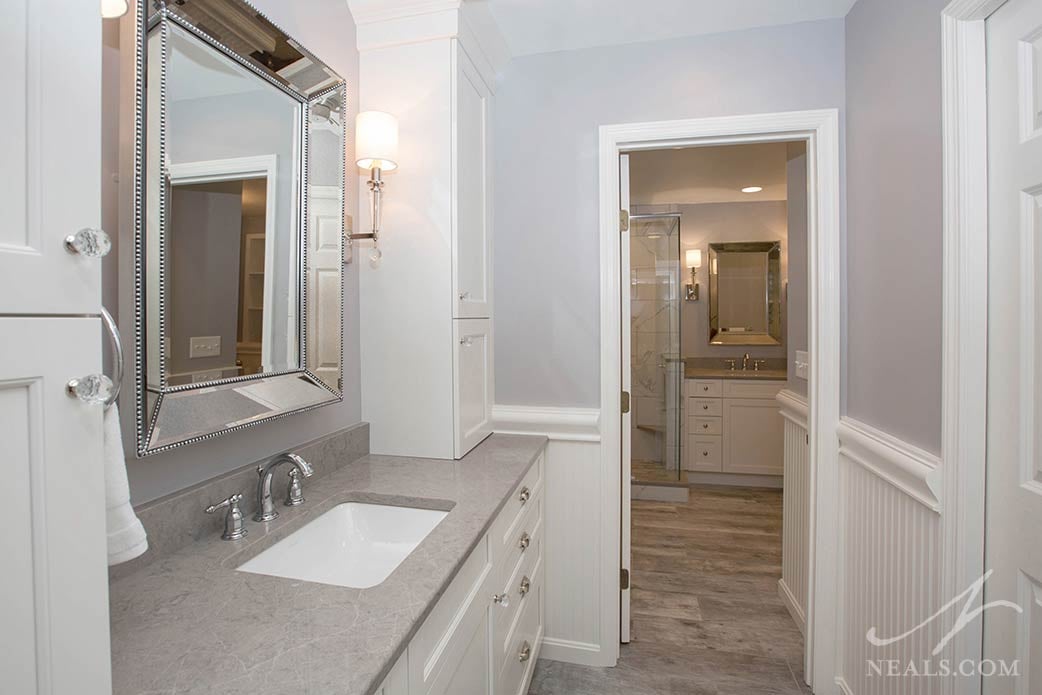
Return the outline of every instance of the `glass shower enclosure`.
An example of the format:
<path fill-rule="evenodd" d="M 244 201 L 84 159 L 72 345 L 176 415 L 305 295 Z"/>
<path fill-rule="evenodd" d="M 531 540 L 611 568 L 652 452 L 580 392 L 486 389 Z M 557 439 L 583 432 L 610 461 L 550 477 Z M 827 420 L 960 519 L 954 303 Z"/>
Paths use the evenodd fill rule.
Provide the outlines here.
<path fill-rule="evenodd" d="M 684 291 L 680 244 L 680 215 L 676 213 L 634 214 L 630 216 L 630 250 L 631 428 L 631 456 L 633 481 L 643 483 L 674 483 L 683 481 L 681 450 L 681 403 L 684 373 L 680 342 L 680 309 Z"/>

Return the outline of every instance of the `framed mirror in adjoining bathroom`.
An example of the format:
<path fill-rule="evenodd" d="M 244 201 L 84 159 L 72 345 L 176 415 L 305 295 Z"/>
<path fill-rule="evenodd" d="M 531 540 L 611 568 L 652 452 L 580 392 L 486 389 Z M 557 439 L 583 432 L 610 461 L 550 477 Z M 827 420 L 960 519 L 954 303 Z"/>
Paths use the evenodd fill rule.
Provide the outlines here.
<path fill-rule="evenodd" d="M 709 243 L 709 345 L 769 346 L 783 344 L 783 305 L 781 241 Z"/>
<path fill-rule="evenodd" d="M 137 184 L 136 280 L 137 454 L 144 456 L 341 400 L 342 270 L 346 89 L 343 79 L 243 0 L 191 0 L 167 4 L 140 1 L 138 17 L 148 15 L 139 28 Z"/>

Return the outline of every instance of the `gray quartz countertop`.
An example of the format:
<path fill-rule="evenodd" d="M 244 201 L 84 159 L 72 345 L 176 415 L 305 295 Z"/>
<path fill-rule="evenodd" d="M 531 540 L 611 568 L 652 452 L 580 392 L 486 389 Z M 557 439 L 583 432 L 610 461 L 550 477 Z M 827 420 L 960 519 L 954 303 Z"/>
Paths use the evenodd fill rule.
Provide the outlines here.
<path fill-rule="evenodd" d="M 248 521 L 249 536 L 238 542 L 221 541 L 218 535 L 193 544 L 110 584 L 110 605 L 114 693 L 121 694 L 195 693 L 364 694 L 376 689 L 505 502 L 545 446 L 545 437 L 495 434 L 459 461 L 369 455 L 304 487 L 307 504 L 291 509 L 279 504 L 280 518 L 267 524 Z M 450 510 L 445 518 L 382 584 L 366 589 L 354 589 L 236 571 L 238 566 L 338 504 L 347 501 L 366 501 Z"/>
<path fill-rule="evenodd" d="M 788 377 L 786 370 L 773 369 L 747 370 L 736 370 L 686 366 L 685 371 L 685 378 L 690 379 L 734 379 L 757 380 L 784 380 Z"/>

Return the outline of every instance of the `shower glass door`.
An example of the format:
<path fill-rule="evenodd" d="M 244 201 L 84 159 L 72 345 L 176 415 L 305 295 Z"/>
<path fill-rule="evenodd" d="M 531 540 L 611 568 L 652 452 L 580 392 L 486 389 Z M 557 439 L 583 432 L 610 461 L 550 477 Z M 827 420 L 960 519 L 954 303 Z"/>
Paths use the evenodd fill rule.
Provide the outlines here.
<path fill-rule="evenodd" d="M 680 419 L 684 368 L 680 348 L 680 305 L 683 289 L 680 256 L 680 214 L 630 215 L 631 397 L 632 418 L 631 449 L 633 482 L 674 483 L 682 481 Z"/>

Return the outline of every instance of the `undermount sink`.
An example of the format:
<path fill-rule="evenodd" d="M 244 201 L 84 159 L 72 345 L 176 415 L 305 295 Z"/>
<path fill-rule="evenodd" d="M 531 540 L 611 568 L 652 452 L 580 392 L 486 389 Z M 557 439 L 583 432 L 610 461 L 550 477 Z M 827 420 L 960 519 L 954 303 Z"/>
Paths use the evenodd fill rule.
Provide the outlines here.
<path fill-rule="evenodd" d="M 437 525 L 447 515 L 446 511 L 356 502 L 347 502 L 337 506 L 237 568 L 241 571 L 353 588 L 370 588 L 383 582 Z"/>

